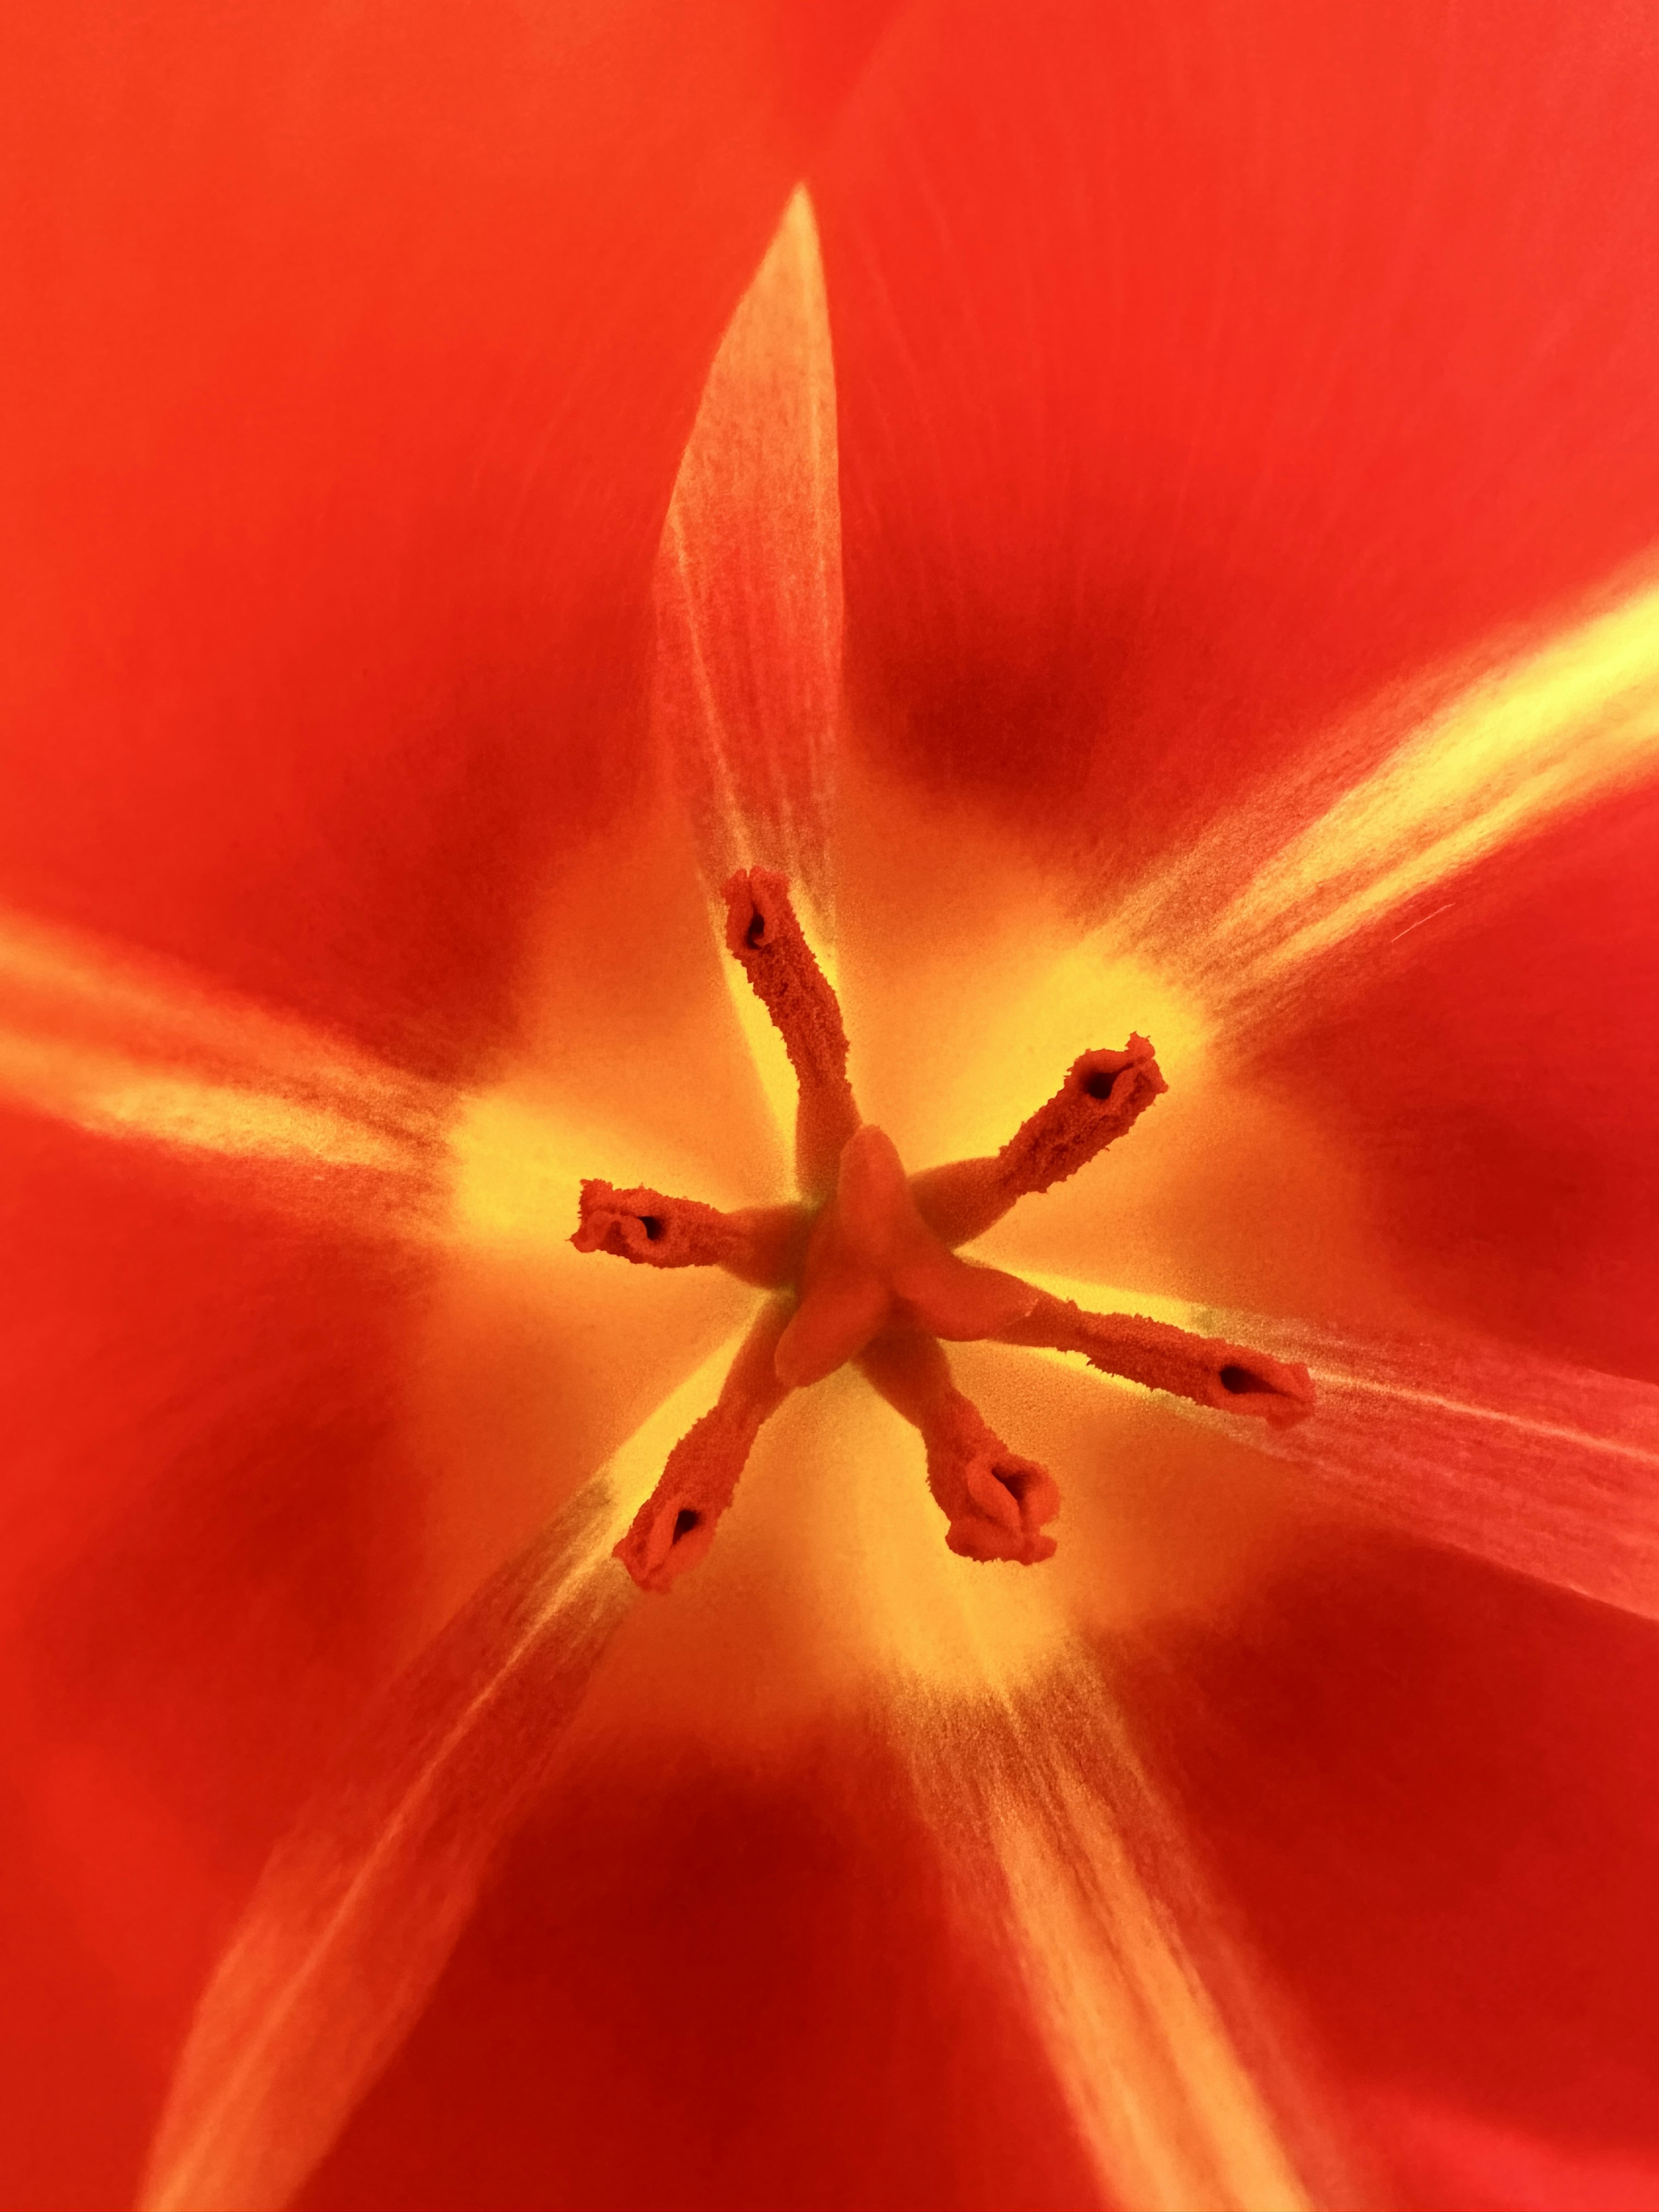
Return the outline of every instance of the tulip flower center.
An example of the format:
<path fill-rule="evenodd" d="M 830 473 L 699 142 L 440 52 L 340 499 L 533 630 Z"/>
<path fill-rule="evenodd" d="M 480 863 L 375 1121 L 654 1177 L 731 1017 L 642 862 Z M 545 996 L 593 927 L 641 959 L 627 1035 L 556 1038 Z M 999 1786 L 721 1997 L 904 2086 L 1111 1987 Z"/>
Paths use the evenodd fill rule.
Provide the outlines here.
<path fill-rule="evenodd" d="M 861 1120 L 846 1071 L 848 1046 L 839 1006 L 796 919 L 783 877 L 754 867 L 726 882 L 726 942 L 781 1033 L 798 1080 L 795 1204 L 726 1212 L 693 1200 L 592 1179 L 583 1183 L 575 1246 L 657 1267 L 716 1266 L 769 1292 L 714 1404 L 681 1440 L 617 1553 L 641 1587 L 662 1593 L 707 1554 L 761 1426 L 787 1395 L 852 1363 L 921 1434 L 930 1491 L 947 1517 L 946 1545 L 963 1559 L 1032 1565 L 1051 1557 L 1060 1493 L 1047 1469 L 1012 1452 L 954 1385 L 944 1344 L 980 1339 L 1079 1352 L 1098 1369 L 1218 1408 L 1285 1424 L 1311 1411 L 1314 1395 L 1305 1369 L 1139 1316 L 1089 1313 L 1012 1275 L 957 1255 L 1020 1200 L 1068 1177 L 1127 1130 L 1166 1088 L 1148 1039 L 1082 1054 L 1059 1089 L 994 1155 L 908 1174 L 887 1133 Z"/>

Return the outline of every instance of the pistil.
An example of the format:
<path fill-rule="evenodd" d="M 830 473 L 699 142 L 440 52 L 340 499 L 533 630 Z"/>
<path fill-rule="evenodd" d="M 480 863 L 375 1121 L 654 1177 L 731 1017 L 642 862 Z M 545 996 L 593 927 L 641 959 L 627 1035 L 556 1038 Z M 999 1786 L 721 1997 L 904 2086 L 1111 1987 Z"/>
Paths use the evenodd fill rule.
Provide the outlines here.
<path fill-rule="evenodd" d="M 662 1593 L 707 1553 L 762 1425 L 793 1389 L 809 1387 L 850 1361 L 921 1435 L 931 1492 L 947 1517 L 946 1545 L 966 1559 L 1038 1564 L 1056 1548 L 1043 1527 L 1059 1513 L 1060 1492 L 1046 1468 L 1011 1451 L 955 1385 L 941 1341 L 990 1340 L 1079 1352 L 1098 1369 L 1214 1407 L 1288 1424 L 1311 1411 L 1315 1395 L 1305 1369 L 1139 1316 L 1088 1313 L 1003 1271 L 959 1258 L 952 1248 L 980 1236 L 1023 1197 L 1048 1191 L 1123 1134 L 1167 1087 L 1147 1038 L 1080 1054 L 1059 1089 L 996 1154 L 908 1176 L 891 1139 L 861 1119 L 846 1070 L 848 1043 L 838 1003 L 803 933 L 781 875 L 754 867 L 726 882 L 726 941 L 780 1030 L 798 1079 L 797 1204 L 729 1212 L 641 1186 L 621 1189 L 597 1178 L 582 1183 L 576 1247 L 657 1267 L 716 1266 L 771 1292 L 731 1368 L 719 1400 L 679 1443 L 617 1554 L 642 1588 Z"/>

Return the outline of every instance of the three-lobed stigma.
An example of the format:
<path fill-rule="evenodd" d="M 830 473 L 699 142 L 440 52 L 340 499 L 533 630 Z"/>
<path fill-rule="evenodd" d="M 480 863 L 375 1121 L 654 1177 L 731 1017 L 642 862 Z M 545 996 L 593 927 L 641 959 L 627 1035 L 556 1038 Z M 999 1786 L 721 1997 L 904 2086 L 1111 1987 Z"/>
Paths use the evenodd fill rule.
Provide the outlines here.
<path fill-rule="evenodd" d="M 592 1179 L 582 1183 L 576 1247 L 655 1267 L 716 1266 L 769 1292 L 714 1405 L 672 1450 L 661 1479 L 616 1552 L 641 1588 L 662 1593 L 708 1553 L 761 1426 L 793 1389 L 808 1387 L 850 1361 L 921 1435 L 930 1491 L 947 1517 L 946 1545 L 965 1559 L 1035 1564 L 1053 1556 L 1060 1493 L 1047 1469 L 1012 1452 L 954 1384 L 944 1342 L 983 1340 L 1079 1352 L 1097 1369 L 1219 1409 L 1287 1425 L 1312 1411 L 1315 1394 L 1305 1368 L 1142 1317 L 1086 1312 L 1004 1272 L 957 1255 L 1024 1196 L 1048 1190 L 1125 1133 L 1167 1086 L 1146 1038 L 1081 1054 L 1054 1095 L 995 1154 L 908 1175 L 890 1137 L 861 1120 L 846 1071 L 848 1044 L 837 1000 L 806 942 L 781 874 L 760 867 L 737 872 L 725 884 L 726 942 L 781 1034 L 797 1078 L 796 1204 L 726 1212 L 691 1200 Z"/>

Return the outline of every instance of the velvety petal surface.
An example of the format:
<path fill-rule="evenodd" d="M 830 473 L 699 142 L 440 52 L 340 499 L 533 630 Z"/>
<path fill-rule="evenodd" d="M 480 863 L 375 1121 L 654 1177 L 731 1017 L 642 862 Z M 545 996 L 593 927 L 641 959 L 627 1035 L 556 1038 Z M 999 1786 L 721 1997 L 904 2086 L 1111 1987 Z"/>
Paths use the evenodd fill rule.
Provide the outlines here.
<path fill-rule="evenodd" d="M 747 1195 L 776 1158 L 760 1095 L 719 1025 L 732 1026 L 684 837 L 636 801 L 647 750 L 651 564 L 681 447 L 720 331 L 825 120 L 867 49 L 875 13 L 727 9 L 14 11 L 6 35 L 9 322 L 6 803 L 0 881 L 17 927 L 5 942 L 8 1955 L 15 1962 L 7 2201 L 35 2212 L 127 2201 L 190 2006 L 275 1836 L 373 1688 L 695 1364 L 743 1304 L 735 1291 L 671 1317 L 631 1365 L 609 1349 L 648 1315 L 614 1322 L 604 1289 L 571 1287 L 556 1250 L 572 1225 L 585 1139 L 638 1146 L 664 1117 L 638 1079 L 644 1022 L 709 1111 L 689 1148 Z M 419 1095 L 412 1150 L 364 1097 Z M 687 1007 L 712 1009 L 713 1042 L 684 1034 Z M 615 858 L 617 823 L 635 830 L 633 874 Z"/>
<path fill-rule="evenodd" d="M 1145 1030 L 1172 1083 L 1133 1146 L 1087 1170 L 1066 1206 L 1012 1218 L 988 1248 L 1000 1264 L 1291 1315 L 1395 1346 L 1492 1342 L 1618 1375 L 1654 1373 L 1650 975 L 1652 672 L 1641 637 L 1659 501 L 1646 399 L 1659 341 L 1642 240 L 1654 221 L 1653 41 L 1621 9 L 1225 11 L 1200 5 L 1145 12 L 941 7 L 908 16 L 815 184 L 837 322 L 848 665 L 860 800 L 844 834 L 867 896 L 843 951 L 861 1097 L 919 1162 L 994 1142 L 1073 1051 Z M 1480 1563 L 1273 1513 L 1282 1553 L 1240 1611 L 1211 1591 L 1192 1638 L 1157 1633 L 1170 1689 L 1148 1723 L 1218 1874 L 1327 2045 L 1407 2201 L 1548 2201 L 1547 2162 L 1620 2200 L 1649 2169 L 1654 2056 L 1643 2023 L 1637 1877 L 1653 1806 L 1641 1754 L 1656 1680 L 1648 1626 Z M 1527 1455 L 1505 1451 L 1500 1401 L 1481 1446 L 1424 1422 L 1425 1498 L 1470 1470 L 1497 1530 Z M 1246 1022 L 1231 994 L 1267 943 L 1296 948 L 1295 986 Z M 1301 957 L 1321 866 L 1355 904 L 1317 957 Z M 1514 1516 L 1537 1527 L 1556 1468 Z M 1594 1541 L 1594 1476 L 1570 1519 Z M 1344 848 L 1358 824 L 1378 833 L 1369 863 Z M 1251 1472 L 1215 1475 L 1269 1510 Z"/>
<path fill-rule="evenodd" d="M 993 844 L 1020 831 L 1115 955 L 1127 949 L 1129 893 L 1161 905 L 1154 966 L 1176 984 L 1218 909 L 1269 871 L 1276 851 L 1395 755 L 1446 703 L 1613 605 L 1638 606 L 1659 526 L 1659 469 L 1648 424 L 1659 330 L 1645 266 L 1659 179 L 1650 118 L 1659 53 L 1628 9 L 1553 4 L 1323 11 L 1293 0 L 1241 17 L 1199 1 L 1156 10 L 937 5 L 908 15 L 815 182 L 833 297 L 840 383 L 848 668 L 860 756 L 880 788 L 908 781 L 939 808 L 975 811 Z M 1590 1363 L 1652 1372 L 1651 1055 L 1641 907 L 1655 846 L 1626 794 L 1651 768 L 1651 670 L 1640 720 L 1601 752 L 1602 726 L 1633 678 L 1604 639 L 1558 728 L 1562 762 L 1471 853 L 1430 850 L 1442 830 L 1507 804 L 1487 739 L 1465 720 L 1412 791 L 1388 788 L 1401 854 L 1429 859 L 1414 895 L 1354 935 L 1336 992 L 1298 988 L 1250 1052 L 1279 1098 L 1294 1093 L 1376 1190 L 1391 1266 L 1450 1318 L 1521 1333 Z M 1532 1081 L 1543 1036 L 1558 1026 L 1577 1070 L 1555 1111 L 1540 1110 Z"/>
<path fill-rule="evenodd" d="M 1652 1917 L 1645 1904 L 1656 1816 L 1651 1771 L 1658 1707 L 1653 1626 L 1443 1553 L 1347 1536 L 1328 1543 L 1291 1577 L 1270 1576 L 1225 1638 L 1171 1640 L 1141 1684 L 1134 1707 L 1265 1947 L 1356 2086 L 1404 2198 L 1455 2208 L 1594 2202 L 1632 2211 L 1644 2201 L 1655 2160 Z"/>
<path fill-rule="evenodd" d="M 8 28 L 15 332 L 5 367 L 15 573 L 9 580 L 7 881 L 21 901 L 167 951 L 426 1061 L 450 1066 L 499 1029 L 517 919 L 554 853 L 611 817 L 637 775 L 649 562 L 708 356 L 773 228 L 808 144 L 860 58 L 880 10 L 605 5 L 565 12 L 429 4 L 390 16 L 304 8 L 225 23 L 214 9 L 19 11 Z"/>
<path fill-rule="evenodd" d="M 105 1147 L 82 1127 L 25 1126 L 36 1178 L 20 1203 L 34 1278 L 82 1316 L 37 1383 L 37 1555 L 18 1769 L 34 1804 L 15 1895 L 43 2031 L 21 2206 L 113 2196 L 268 1842 L 368 1687 L 419 1644 L 737 1317 L 676 1280 L 618 1267 L 588 1292 L 548 1224 L 577 1174 L 770 1196 L 780 1151 L 723 1000 L 685 838 L 658 811 L 643 656 L 652 557 L 704 365 L 871 26 L 839 13 L 301 24 L 42 75 L 72 85 L 88 202 L 149 247 L 50 293 L 20 375 L 65 419 L 22 471 L 66 554 L 32 578 L 21 696 L 42 828 L 19 848 L 16 897 L 187 961 L 434 1079 L 458 1169 L 433 1236 Z M 1492 997 L 1542 878 L 1485 859 L 1492 959 L 1462 980 L 1434 921 L 1346 1008 L 1234 1053 L 1179 967 L 1078 942 L 1274 771 L 1266 844 L 1243 834 L 1231 893 L 1402 740 L 1399 715 L 1367 715 L 1390 685 L 1440 685 L 1583 608 L 1651 536 L 1648 314 L 1627 280 L 1646 213 L 1649 40 L 1626 14 L 916 9 L 817 166 L 840 382 L 854 734 L 836 834 L 848 1004 L 864 1108 L 921 1164 L 996 1144 L 1083 1048 L 1148 1028 L 1172 1091 L 1121 1162 L 1011 1225 L 996 1256 L 1365 1333 L 1474 1322 L 1601 1357 L 1610 1208 L 1554 1313 L 1524 1231 L 1479 1256 L 1506 1176 L 1459 1176 L 1450 1240 L 1435 1152 L 1455 1097 L 1468 1153 L 1497 1116 L 1534 1239 L 1577 1221 L 1577 1162 L 1621 1114 L 1532 1103 L 1539 1049 Z M 1044 1577 L 988 1583 L 940 1545 L 912 1441 L 845 1377 L 767 1431 L 717 1546 L 671 1602 L 632 1611 L 429 2011 L 308 2185 L 328 2205 L 1364 2203 L 1459 2177 L 1473 2211 L 1547 2129 L 1556 2172 L 1644 2172 L 1639 2090 L 1652 2079 L 1626 1937 L 1649 1828 L 1647 1625 L 1378 1534 L 1362 1500 L 1315 1493 L 1290 1464 L 1181 1425 L 1144 1400 L 966 1356 L 971 1381 L 1018 1444 L 1076 1470 Z M 1624 1004 L 1594 994 L 1573 1037 L 1622 1100 Z M 710 572 L 717 612 L 750 610 L 764 561 Z M 1414 1059 L 1416 1000 L 1446 1008 L 1435 1062 Z M 101 2131 L 56 2115 L 98 2069 Z M 56 175 L 66 134 L 49 101 L 36 173 Z"/>
<path fill-rule="evenodd" d="M 1051 0 L 1013 16 L 993 0 L 947 0 L 909 13 L 815 183 L 836 312 L 849 650 L 872 750 L 1126 864 L 1210 818 L 1218 799 L 1364 701 L 1499 626 L 1549 613 L 1651 545 L 1659 473 L 1644 416 L 1659 322 L 1640 271 L 1659 180 L 1649 119 L 1656 58 L 1646 28 L 1621 7 L 1410 5 L 1335 14 L 1291 0 L 1241 15 L 1200 0 L 1148 12 Z"/>

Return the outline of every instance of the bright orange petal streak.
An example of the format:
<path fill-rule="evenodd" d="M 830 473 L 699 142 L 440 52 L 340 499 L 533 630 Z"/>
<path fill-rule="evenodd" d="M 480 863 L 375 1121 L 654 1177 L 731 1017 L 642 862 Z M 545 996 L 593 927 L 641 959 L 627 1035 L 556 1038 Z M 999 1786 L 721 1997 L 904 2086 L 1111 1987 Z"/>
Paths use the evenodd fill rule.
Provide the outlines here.
<path fill-rule="evenodd" d="M 1398 933 L 1456 895 L 1456 878 L 1478 861 L 1562 815 L 1652 775 L 1659 763 L 1659 588 L 1643 588 L 1525 653 L 1489 659 L 1457 689 L 1444 673 L 1432 688 L 1438 702 L 1384 760 L 1263 862 L 1242 889 L 1230 880 L 1239 852 L 1261 852 L 1276 822 L 1306 815 L 1307 771 L 1289 775 L 1217 824 L 1194 848 L 1136 893 L 1090 941 L 1097 958 L 1133 953 L 1190 994 L 1217 1042 L 1292 1004 L 1316 969 L 1358 958 L 1380 930 Z M 1317 752 L 1334 758 L 1365 739 L 1364 719 L 1353 732 L 1329 737 Z M 1411 710 L 1396 699 L 1373 710 L 1393 724 Z"/>
<path fill-rule="evenodd" d="M 1268 2025 L 1272 2007 L 1261 1977 L 1229 1943 L 1171 1809 L 1157 1796 L 1099 1675 L 1079 1656 L 1062 1656 L 1050 1671 L 975 1701 L 959 1692 L 949 1703 L 904 1702 L 897 1724 L 923 1809 L 944 1843 L 963 1905 L 982 1930 L 988 1919 L 1010 1939 L 1039 2033 L 1101 2182 L 1103 2199 L 1130 2212 L 1184 2212 L 1194 2204 L 1249 2212 L 1270 2205 L 1287 2212 L 1320 2201 L 1340 2161 L 1333 2143 L 1285 2126 L 1273 2093 L 1305 2112 L 1307 2095 Z M 1214 1990 L 1218 1981 L 1250 1987 L 1252 2051 L 1248 2061 Z"/>
<path fill-rule="evenodd" d="M 841 674 L 842 585 L 834 369 L 816 222 L 804 187 L 792 197 L 771 246 L 733 317 L 712 367 L 672 499 L 655 577 L 658 642 L 653 704 L 713 884 L 738 866 L 765 864 L 787 872 L 815 909 L 816 934 L 822 939 L 831 905 L 824 865 Z"/>
<path fill-rule="evenodd" d="M 1498 1345 L 1440 1346 L 1415 1338 L 1363 1340 L 1313 1325 L 1099 1284 L 1040 1277 L 1044 1287 L 1098 1309 L 1145 1313 L 1204 1334 L 1221 1334 L 1308 1364 L 1322 1394 L 1315 1416 L 1282 1434 L 1172 1399 L 1158 1399 L 1170 1413 L 1306 1470 L 1325 1488 L 1395 1528 L 1650 1618 L 1659 1617 L 1659 1387 L 1559 1364 Z M 1133 1384 L 1095 1376 L 1105 1388 L 1146 1395 Z"/>
<path fill-rule="evenodd" d="M 417 2018 L 471 1910 L 486 1864 L 551 1761 L 560 1735 L 635 1595 L 610 1550 L 651 1489 L 671 1443 L 715 1390 L 736 1344 L 728 1342 L 671 1395 L 538 1540 L 482 1591 L 426 1659 L 402 1676 L 271 1860 L 204 1994 L 173 2079 L 140 2201 L 140 2212 L 190 2212 L 207 2203 L 275 2212 L 289 2201 Z"/>
<path fill-rule="evenodd" d="M 100 941 L 12 915 L 0 917 L 0 1095 L 101 1135 L 161 1143 L 190 1151 L 412 1176 L 428 1174 L 442 1123 L 443 1094 L 332 1039 Z"/>

